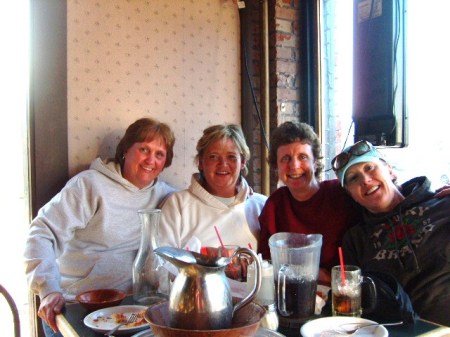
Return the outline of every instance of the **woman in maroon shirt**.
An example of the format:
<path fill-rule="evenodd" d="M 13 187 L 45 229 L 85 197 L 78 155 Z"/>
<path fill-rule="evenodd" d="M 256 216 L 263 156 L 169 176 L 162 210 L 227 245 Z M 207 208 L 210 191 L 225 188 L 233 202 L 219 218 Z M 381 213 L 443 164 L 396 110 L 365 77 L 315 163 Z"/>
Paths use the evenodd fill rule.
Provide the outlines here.
<path fill-rule="evenodd" d="M 259 218 L 261 228 L 258 249 L 264 258 L 270 258 L 270 252 L 268 242 L 271 235 L 278 232 L 294 232 L 306 234 L 318 233 L 323 235 L 323 241 L 321 254 L 319 283 L 330 284 L 330 271 L 331 267 L 338 264 L 338 247 L 341 243 L 342 238 L 347 229 L 360 221 L 361 217 L 359 206 L 351 199 L 340 185 L 337 179 L 319 182 L 319 178 L 323 168 L 321 152 L 321 145 L 318 137 L 309 124 L 295 122 L 284 122 L 272 133 L 269 161 L 272 168 L 277 170 L 279 180 L 285 185 L 277 189 L 268 199 Z"/>

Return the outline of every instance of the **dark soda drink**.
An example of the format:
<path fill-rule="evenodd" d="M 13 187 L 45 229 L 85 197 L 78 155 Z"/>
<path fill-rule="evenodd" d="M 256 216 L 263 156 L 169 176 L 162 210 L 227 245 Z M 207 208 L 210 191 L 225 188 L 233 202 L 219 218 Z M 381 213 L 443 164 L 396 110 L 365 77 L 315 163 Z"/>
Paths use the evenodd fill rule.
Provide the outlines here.
<path fill-rule="evenodd" d="M 285 294 L 284 299 L 283 299 L 279 290 L 278 303 L 278 312 L 284 317 L 291 319 L 299 319 L 306 318 L 314 314 L 315 308 L 315 302 L 317 286 L 317 280 L 308 280 L 301 278 L 298 279 L 286 278 L 284 280 Z"/>
<path fill-rule="evenodd" d="M 342 316 L 348 316 L 357 317 L 361 316 L 362 312 L 361 305 L 361 296 L 356 296 L 352 297 L 346 294 L 337 293 L 333 293 L 332 300 L 333 315 Z"/>

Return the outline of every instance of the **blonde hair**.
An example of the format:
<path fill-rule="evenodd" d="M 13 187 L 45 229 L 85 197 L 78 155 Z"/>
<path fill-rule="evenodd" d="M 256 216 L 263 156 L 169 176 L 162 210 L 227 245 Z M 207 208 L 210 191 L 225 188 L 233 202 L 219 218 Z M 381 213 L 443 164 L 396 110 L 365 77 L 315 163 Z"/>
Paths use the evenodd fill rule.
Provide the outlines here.
<path fill-rule="evenodd" d="M 200 159 L 203 155 L 208 146 L 217 141 L 225 138 L 230 139 L 233 141 L 238 149 L 243 161 L 244 161 L 244 166 L 242 170 L 242 173 L 245 177 L 248 173 L 247 163 L 250 158 L 250 151 L 245 139 L 243 132 L 240 126 L 235 124 L 223 124 L 219 125 L 214 125 L 209 127 L 204 130 L 202 136 L 197 143 L 196 149 L 198 154 L 195 157 L 195 162 L 198 167 Z"/>

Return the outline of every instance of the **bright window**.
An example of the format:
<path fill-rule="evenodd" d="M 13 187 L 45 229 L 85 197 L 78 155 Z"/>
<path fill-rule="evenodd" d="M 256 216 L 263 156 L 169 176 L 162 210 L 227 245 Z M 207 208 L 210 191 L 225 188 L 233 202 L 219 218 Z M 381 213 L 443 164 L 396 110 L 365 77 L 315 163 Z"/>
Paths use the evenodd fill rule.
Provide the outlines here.
<path fill-rule="evenodd" d="M 30 336 L 28 306 L 28 289 L 26 282 L 23 264 L 23 255 L 25 244 L 25 240 L 29 225 L 28 206 L 27 161 L 27 135 L 26 124 L 28 97 L 28 62 L 29 58 L 28 47 L 28 35 L 29 31 L 28 10 L 29 3 L 25 0 L 4 2 L 0 14 L 0 38 L 2 42 L 2 52 L 0 56 L 0 78 L 1 106 L 0 139 L 3 162 L 0 169 L 0 183 L 2 187 L 0 194 L 0 206 L 2 217 L 2 233 L 0 237 L 0 253 L 2 257 L 2 271 L 0 275 L 0 282 L 12 296 L 17 305 L 21 321 L 21 336 Z M 12 317 L 6 302 L 0 295 L 0 325 L 1 335 L 12 335 L 13 328 Z"/>
<path fill-rule="evenodd" d="M 448 182 L 450 175 L 450 158 L 449 154 L 450 140 L 447 120 L 450 113 L 448 82 L 450 75 L 449 53 L 446 32 L 450 31 L 450 21 L 447 16 L 450 11 L 450 2 L 443 0 L 422 1 L 407 1 L 406 32 L 406 71 L 407 109 L 409 125 L 409 145 L 405 148 L 391 148 L 382 150 L 390 163 L 394 165 L 400 182 L 421 175 L 427 175 L 432 182 L 432 187 L 436 188 Z M 352 109 L 352 29 L 353 2 L 346 0 L 321 0 L 322 26 L 321 36 L 322 46 L 321 65 L 322 75 L 323 139 L 326 168 L 329 168 L 330 159 L 345 146 L 353 143 L 353 129 L 350 129 Z M 334 172 L 327 171 L 325 178 L 335 178 Z"/>

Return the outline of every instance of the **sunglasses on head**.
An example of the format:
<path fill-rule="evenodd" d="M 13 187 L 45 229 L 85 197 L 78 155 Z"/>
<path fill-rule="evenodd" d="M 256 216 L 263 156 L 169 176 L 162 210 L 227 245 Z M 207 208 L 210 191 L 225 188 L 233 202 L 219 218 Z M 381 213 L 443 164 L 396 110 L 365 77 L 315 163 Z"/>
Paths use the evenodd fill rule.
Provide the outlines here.
<path fill-rule="evenodd" d="M 331 164 L 334 171 L 338 171 L 344 167 L 349 161 L 352 156 L 360 156 L 365 154 L 375 149 L 369 142 L 363 140 L 358 142 L 353 145 L 346 151 L 339 154 L 332 160 Z"/>

